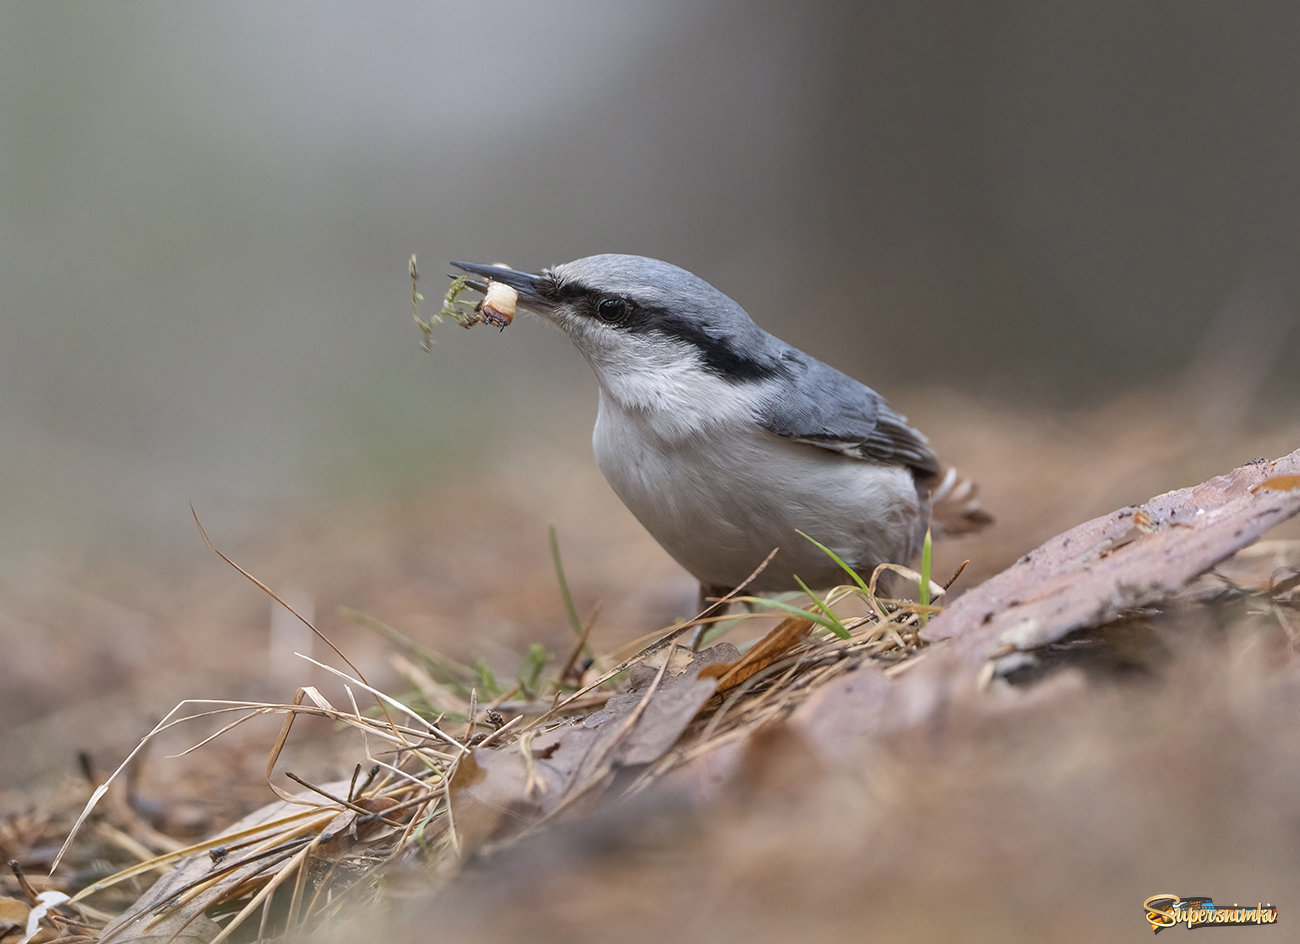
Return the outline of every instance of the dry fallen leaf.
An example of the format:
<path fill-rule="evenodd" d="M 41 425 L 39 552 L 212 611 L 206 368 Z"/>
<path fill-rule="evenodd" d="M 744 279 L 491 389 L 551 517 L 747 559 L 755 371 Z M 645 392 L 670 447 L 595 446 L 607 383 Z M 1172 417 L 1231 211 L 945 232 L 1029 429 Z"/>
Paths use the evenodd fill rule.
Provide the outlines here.
<path fill-rule="evenodd" d="M 500 841 L 560 811 L 600 799 L 619 770 L 647 765 L 659 760 L 678 743 L 684 730 L 716 691 L 716 681 L 697 678 L 701 664 L 737 657 L 736 648 L 724 643 L 696 654 L 681 646 L 659 656 L 659 666 L 640 664 L 629 667 L 630 691 L 611 697 L 603 708 L 581 720 L 500 748 L 475 750 L 471 756 L 460 760 L 450 786 L 451 818 L 463 852 L 473 852 L 491 842 Z"/>
<path fill-rule="evenodd" d="M 808 635 L 813 625 L 811 620 L 795 617 L 791 617 L 784 620 L 747 651 L 743 657 L 733 662 L 709 664 L 699 672 L 698 677 L 717 679 L 717 692 L 723 693 L 741 684 L 776 661 L 788 650 Z"/>
<path fill-rule="evenodd" d="M 449 800 L 452 823 L 462 856 L 473 855 L 488 842 L 500 840 L 540 817 L 546 810 L 554 790 L 563 782 L 550 758 L 528 758 L 520 751 L 528 748 L 522 743 L 511 748 L 479 749 L 460 759 L 450 783 Z M 530 779 L 540 776 L 547 789 L 530 788 Z"/>

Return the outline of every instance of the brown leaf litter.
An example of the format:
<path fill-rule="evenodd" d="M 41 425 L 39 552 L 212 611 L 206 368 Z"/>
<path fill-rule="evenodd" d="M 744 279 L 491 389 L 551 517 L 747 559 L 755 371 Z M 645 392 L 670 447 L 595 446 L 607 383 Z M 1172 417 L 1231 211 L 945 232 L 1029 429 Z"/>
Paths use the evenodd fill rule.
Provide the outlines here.
<path fill-rule="evenodd" d="M 384 866 L 415 863 L 431 889 L 453 877 L 465 861 L 503 850 L 565 815 L 604 807 L 610 798 L 635 794 L 667 778 L 709 795 L 728 782 L 717 764 L 744 775 L 744 745 L 796 737 L 819 755 L 940 718 L 951 710 L 992 715 L 1053 697 L 1052 685 L 1007 699 L 1001 682 L 1022 656 L 1084 630 L 1169 604 L 1212 568 L 1255 542 L 1266 529 L 1300 511 L 1300 450 L 1096 519 L 1061 534 L 944 609 L 924 630 L 930 645 L 918 647 L 919 612 L 904 605 L 852 622 L 850 640 L 811 634 L 809 620 L 789 618 L 744 655 L 725 642 L 697 654 L 670 642 L 655 644 L 582 689 L 558 695 L 553 705 L 504 725 L 475 746 L 383 695 L 386 717 L 335 707 L 314 689 L 293 706 L 244 706 L 248 712 L 315 712 L 342 722 L 363 736 L 366 776 L 286 796 L 210 840 L 130 870 L 131 878 L 167 865 L 171 871 L 128 910 L 105 925 L 99 941 L 222 940 L 242 921 L 257 920 L 264 936 L 313 927 L 346 906 L 382 899 Z M 117 877 L 81 890 L 63 912 L 79 908 Z M 1266 588 L 1274 601 L 1296 589 L 1293 572 Z M 349 693 L 369 688 L 360 678 L 343 677 Z M 604 695 L 600 707 L 588 710 L 592 695 Z"/>

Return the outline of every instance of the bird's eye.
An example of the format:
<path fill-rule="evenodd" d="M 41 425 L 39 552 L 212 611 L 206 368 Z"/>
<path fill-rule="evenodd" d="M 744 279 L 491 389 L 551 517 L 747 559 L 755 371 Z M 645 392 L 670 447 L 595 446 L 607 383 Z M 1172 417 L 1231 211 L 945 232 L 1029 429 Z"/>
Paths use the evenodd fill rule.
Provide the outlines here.
<path fill-rule="evenodd" d="M 629 312 L 629 304 L 625 299 L 617 297 L 608 297 L 601 300 L 596 307 L 596 315 L 602 321 L 609 324 L 619 324 L 627 319 Z"/>

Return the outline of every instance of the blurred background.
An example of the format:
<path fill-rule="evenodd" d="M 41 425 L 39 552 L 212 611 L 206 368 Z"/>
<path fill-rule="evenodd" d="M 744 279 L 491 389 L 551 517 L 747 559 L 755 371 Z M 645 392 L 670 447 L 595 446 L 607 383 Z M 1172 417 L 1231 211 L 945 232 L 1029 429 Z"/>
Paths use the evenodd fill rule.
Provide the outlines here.
<path fill-rule="evenodd" d="M 411 320 L 407 257 L 418 253 L 430 314 L 453 257 L 534 269 L 600 251 L 656 255 L 692 270 L 738 300 L 764 326 L 880 390 L 932 437 L 941 454 L 983 482 L 999 528 L 950 551 L 936 572 L 971 557 L 970 585 L 1070 524 L 1300 444 L 1300 109 L 1300 7 L 1290 2 L 872 3 L 318 2 L 0 4 L 0 797 L 70 771 L 78 747 L 109 767 L 183 696 L 286 698 L 314 674 L 291 654 L 311 647 L 292 617 L 210 554 L 196 530 L 191 502 L 216 543 L 334 635 L 367 670 L 388 666 L 388 644 L 367 644 L 350 607 L 465 660 L 479 655 L 508 670 L 531 641 L 571 645 L 545 536 L 556 525 L 583 618 L 603 599 L 596 646 L 604 652 L 687 612 L 696 590 L 612 497 L 588 456 L 596 390 L 586 367 L 557 332 L 524 317 L 503 333 L 441 325 L 428 355 Z M 1269 896 L 1289 852 L 1221 860 L 1237 885 L 1202 886 L 1204 851 L 1133 860 L 1104 896 L 1139 933 L 1138 903 L 1188 861 L 1186 892 Z M 264 800 L 265 731 L 207 764 L 217 790 L 185 765 L 147 764 L 145 783 L 192 778 L 196 801 L 241 810 Z M 1113 797 L 1085 797 L 1081 836 L 1142 835 L 1108 813 Z M 335 760 L 307 752 L 293 762 L 304 777 L 336 777 Z M 1225 789 L 1178 809 L 1196 822 L 1215 820 Z M 944 809 L 966 781 L 934 791 Z M 1021 785 L 1049 779 L 1005 765 Z M 1078 873 L 1061 879 L 1084 901 Z"/>
<path fill-rule="evenodd" d="M 0 23 L 0 560 L 110 548 L 160 561 L 201 554 L 187 501 L 227 534 L 310 494 L 413 487 L 509 426 L 582 452 L 596 403 L 587 369 L 556 333 L 527 321 L 500 335 L 443 325 L 432 357 L 421 352 L 410 318 L 406 258 L 420 254 L 426 294 L 436 301 L 451 257 L 536 268 L 603 250 L 657 255 L 691 269 L 738 299 L 762 324 L 884 391 L 907 413 L 917 390 L 945 389 L 985 401 L 1067 406 L 1104 401 L 1117 391 L 1194 373 L 1191 397 L 1221 401 L 1220 367 L 1229 369 L 1234 409 L 1265 413 L 1296 391 L 1300 160 L 1298 9 L 1287 4 L 1160 3 L 921 5 L 695 3 L 588 3 L 4 4 Z"/>

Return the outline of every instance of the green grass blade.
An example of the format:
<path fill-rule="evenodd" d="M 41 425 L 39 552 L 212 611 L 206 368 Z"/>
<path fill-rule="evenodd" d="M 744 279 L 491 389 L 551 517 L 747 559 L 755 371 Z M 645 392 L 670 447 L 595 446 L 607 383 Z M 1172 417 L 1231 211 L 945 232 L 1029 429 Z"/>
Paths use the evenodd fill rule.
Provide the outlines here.
<path fill-rule="evenodd" d="M 825 600 L 821 598 L 797 575 L 792 575 L 804 593 L 810 597 L 830 622 L 825 624 L 830 631 L 840 638 L 845 639 L 850 638 L 850 633 L 838 616 L 834 613 Z"/>
<path fill-rule="evenodd" d="M 733 602 L 742 602 L 751 603 L 771 609 L 778 610 L 813 621 L 816 624 L 834 632 L 834 621 L 824 615 L 809 611 L 784 601 L 762 597 L 739 597 Z"/>
<path fill-rule="evenodd" d="M 923 544 L 918 592 L 918 601 L 922 607 L 928 607 L 931 602 L 931 593 L 930 589 L 932 564 L 932 532 L 927 528 Z M 923 610 L 919 614 L 919 625 L 924 627 L 928 619 L 928 613 Z"/>
<path fill-rule="evenodd" d="M 561 556 L 556 527 L 551 523 L 548 528 L 550 550 L 558 584 L 569 621 L 575 635 L 581 637 L 583 633 L 583 627 L 574 602 L 566 576 Z"/>
<path fill-rule="evenodd" d="M 585 638 L 587 631 L 580 618 L 568 583 L 559 546 L 557 530 L 552 523 L 548 528 L 549 544 L 557 581 L 570 625 L 576 636 L 581 640 Z M 596 659 L 596 655 L 589 643 L 583 642 L 581 649 L 586 658 Z"/>
<path fill-rule="evenodd" d="M 545 647 L 538 643 L 532 643 L 519 669 L 519 678 L 520 686 L 528 697 L 533 697 L 537 695 L 542 674 L 546 666 L 550 661 L 550 656 Z"/>
<path fill-rule="evenodd" d="M 491 669 L 484 660 L 475 660 L 473 667 L 477 682 L 477 688 L 491 697 L 497 697 L 503 690 Z"/>
<path fill-rule="evenodd" d="M 818 541 L 803 531 L 797 531 L 798 534 L 813 544 L 830 558 L 847 574 L 863 593 L 870 593 L 869 586 L 856 571 L 851 568 L 843 559 L 827 546 Z"/>

